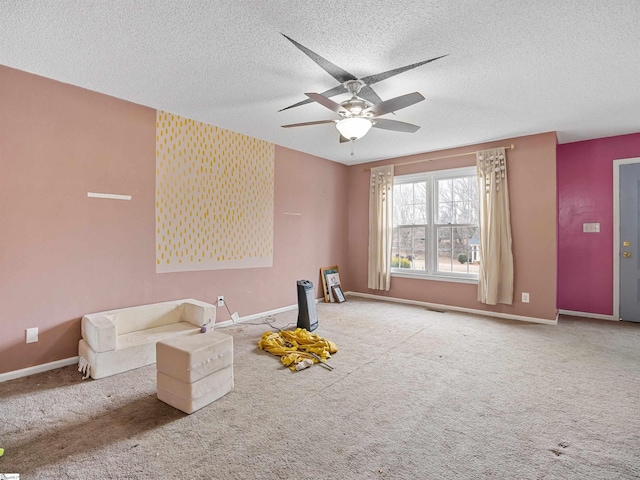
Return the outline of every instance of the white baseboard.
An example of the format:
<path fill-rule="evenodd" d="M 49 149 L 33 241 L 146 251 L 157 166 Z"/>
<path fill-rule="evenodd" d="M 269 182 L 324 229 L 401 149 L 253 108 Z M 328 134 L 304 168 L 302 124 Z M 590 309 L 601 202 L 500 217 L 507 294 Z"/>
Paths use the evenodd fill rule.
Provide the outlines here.
<path fill-rule="evenodd" d="M 422 306 L 433 309 L 440 310 L 448 310 L 506 319 L 536 323 L 550 325 L 557 325 L 557 314 L 555 320 L 544 319 L 540 318 L 500 313 L 476 309 L 439 304 L 405 299 L 393 297 L 381 296 L 364 293 L 354 292 L 346 292 L 347 295 L 391 302 L 399 303 Z"/>
<path fill-rule="evenodd" d="M 551 325 L 557 325 L 557 319 L 551 320 L 479 310 L 433 303 L 410 300 L 393 297 L 381 296 L 364 293 L 354 292 L 348 291 L 345 295 L 367 298 L 384 301 L 422 306 L 438 310 L 449 310 L 507 319 L 536 323 Z M 6 381 L 39 373 L 79 363 L 79 356 L 69 358 L 27 368 L 10 372 L 0 374 L 0 383 Z M 296 309 L 299 308 L 297 304 L 287 306 L 246 316 L 239 319 L 238 323 L 247 322 L 260 318 Z M 614 320 L 612 316 L 560 310 L 559 313 L 562 314 L 608 320 Z M 231 319 L 227 321 L 216 323 L 214 328 L 223 328 L 234 324 Z M 322 298 L 317 298 L 316 304 L 325 300 Z"/>
<path fill-rule="evenodd" d="M 0 374 L 0 383 L 6 381 L 39 373 L 75 364 L 79 362 L 79 357 L 77 356 L 52 362 L 5 373 Z"/>
<path fill-rule="evenodd" d="M 560 309 L 559 314 L 588 318 L 615 321 L 620 321 L 617 319 L 612 315 L 597 314 L 593 313 L 573 311 Z"/>
<path fill-rule="evenodd" d="M 0 383 L 6 381 L 43 372 L 75 364 L 79 362 L 79 356 L 73 357 L 23 369 L 0 374 Z M 259 318 L 277 314 L 283 312 L 297 309 L 299 305 L 295 304 L 276 309 L 255 314 L 239 318 L 238 323 L 250 321 Z M 228 320 L 220 323 L 216 323 L 214 328 L 222 328 L 233 324 L 232 320 Z M 325 299 L 316 299 L 316 304 Z"/>
<path fill-rule="evenodd" d="M 291 305 L 272 310 L 254 314 L 240 318 L 237 323 L 240 323 L 254 320 L 260 318 L 288 311 L 297 309 L 298 305 L 296 304 Z M 216 322 L 214 328 L 223 328 L 234 324 L 232 320 L 228 320 L 223 322 Z M 324 298 L 317 298 L 315 301 L 316 305 L 321 302 L 324 302 Z"/>

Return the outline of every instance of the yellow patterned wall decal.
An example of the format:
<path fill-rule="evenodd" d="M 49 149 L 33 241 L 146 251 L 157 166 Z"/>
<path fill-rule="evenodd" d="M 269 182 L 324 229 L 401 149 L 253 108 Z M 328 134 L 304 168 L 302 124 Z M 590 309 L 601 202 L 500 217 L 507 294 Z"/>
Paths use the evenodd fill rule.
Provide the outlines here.
<path fill-rule="evenodd" d="M 158 110 L 156 124 L 156 268 L 157 273 L 200 270 L 265 267 L 272 266 L 273 247 L 274 172 L 275 146 L 271 143 Z"/>

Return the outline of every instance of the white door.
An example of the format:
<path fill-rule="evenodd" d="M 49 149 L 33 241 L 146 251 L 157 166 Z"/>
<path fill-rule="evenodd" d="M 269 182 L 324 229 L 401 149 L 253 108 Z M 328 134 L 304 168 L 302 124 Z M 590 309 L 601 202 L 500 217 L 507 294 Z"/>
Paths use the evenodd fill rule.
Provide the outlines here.
<path fill-rule="evenodd" d="M 619 164 L 619 234 L 618 238 L 619 246 L 619 299 L 620 304 L 619 311 L 620 319 L 625 321 L 640 322 L 640 251 L 639 247 L 640 239 L 640 223 L 639 219 L 640 207 L 640 163 Z"/>

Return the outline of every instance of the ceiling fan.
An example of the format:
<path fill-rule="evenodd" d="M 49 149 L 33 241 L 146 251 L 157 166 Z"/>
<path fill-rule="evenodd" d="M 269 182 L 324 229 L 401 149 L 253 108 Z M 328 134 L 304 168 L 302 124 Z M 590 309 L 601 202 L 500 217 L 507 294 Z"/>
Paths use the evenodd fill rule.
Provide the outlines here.
<path fill-rule="evenodd" d="M 354 141 L 364 136 L 373 127 L 389 130 L 412 133 L 418 130 L 419 126 L 394 120 L 377 118 L 383 115 L 402 109 L 424 100 L 423 96 L 419 93 L 415 92 L 397 97 L 384 101 L 376 94 L 371 85 L 406 71 L 447 56 L 446 55 L 358 79 L 354 75 L 339 67 L 284 34 L 282 35 L 333 77 L 341 83 L 337 86 L 320 94 L 316 93 L 306 93 L 307 99 L 281 109 L 281 111 L 300 106 L 314 101 L 337 113 L 341 118 L 332 120 L 324 120 L 284 125 L 283 128 L 334 123 L 341 134 L 340 142 Z M 351 99 L 339 103 L 328 98 L 346 92 L 351 93 Z"/>
<path fill-rule="evenodd" d="M 419 93 L 415 92 L 384 101 L 374 105 L 356 95 L 364 85 L 363 80 L 351 80 L 345 83 L 345 87 L 352 95 L 351 99 L 338 103 L 318 93 L 305 93 L 311 100 L 317 102 L 338 114 L 341 118 L 332 120 L 323 120 L 283 125 L 284 128 L 334 123 L 341 135 L 340 142 L 354 141 L 364 136 L 373 127 L 401 132 L 414 133 L 421 127 L 408 123 L 394 120 L 377 118 L 383 115 L 399 110 L 424 100 L 423 96 Z"/>

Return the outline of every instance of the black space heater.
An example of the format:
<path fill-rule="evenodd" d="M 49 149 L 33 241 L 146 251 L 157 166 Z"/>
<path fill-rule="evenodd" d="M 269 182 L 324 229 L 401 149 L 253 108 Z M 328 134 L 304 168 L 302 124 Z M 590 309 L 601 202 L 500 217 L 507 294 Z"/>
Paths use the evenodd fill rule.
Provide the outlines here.
<path fill-rule="evenodd" d="M 305 280 L 297 281 L 298 313 L 297 327 L 312 331 L 318 327 L 318 321 L 315 298 L 315 290 L 311 281 Z"/>

